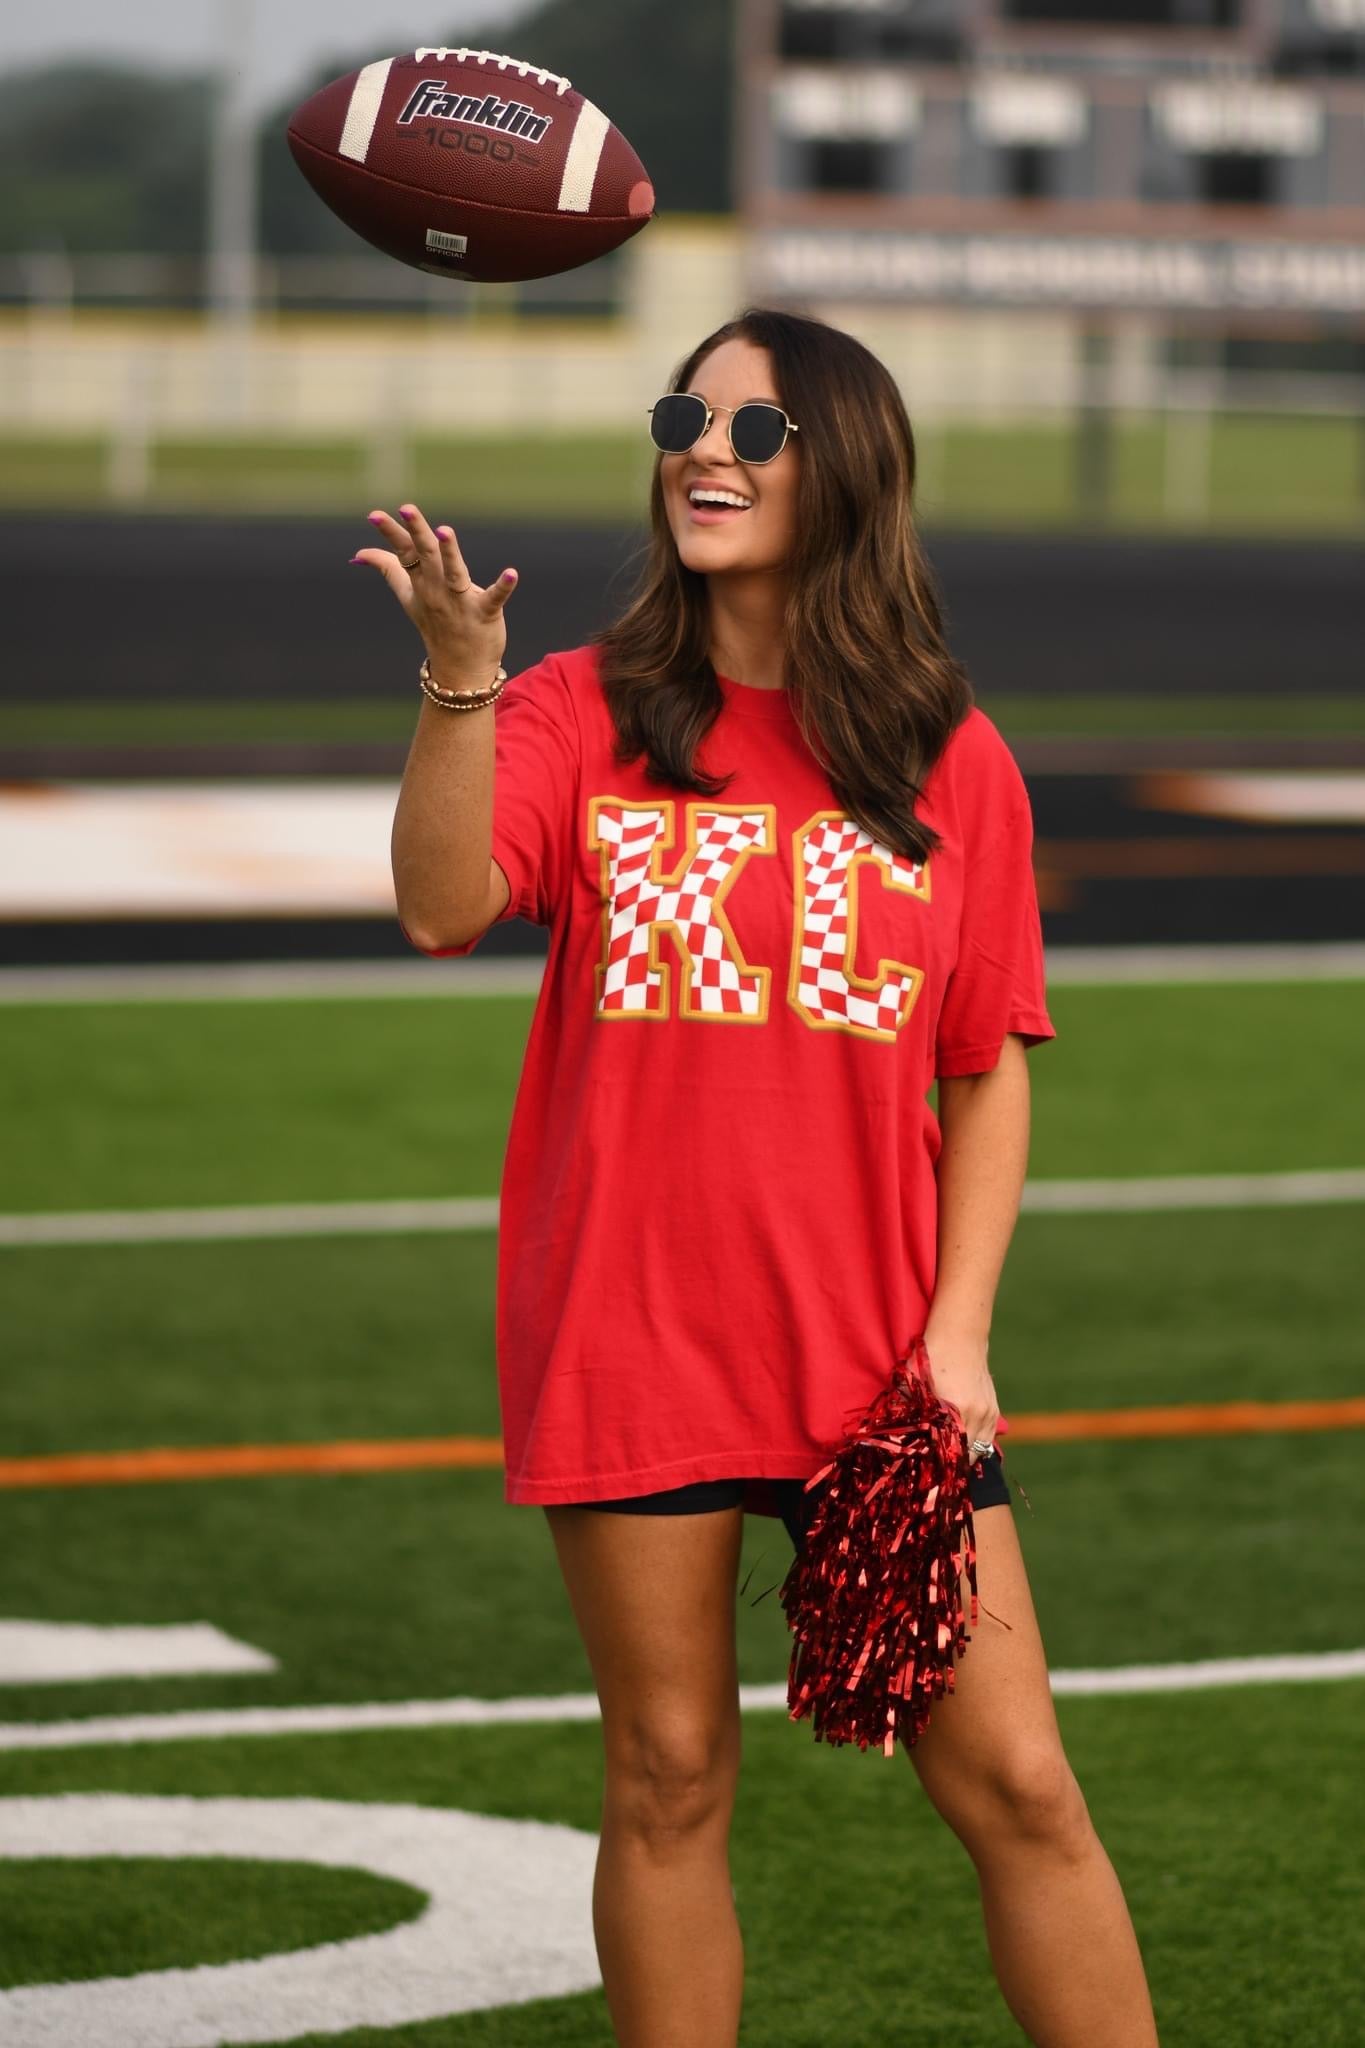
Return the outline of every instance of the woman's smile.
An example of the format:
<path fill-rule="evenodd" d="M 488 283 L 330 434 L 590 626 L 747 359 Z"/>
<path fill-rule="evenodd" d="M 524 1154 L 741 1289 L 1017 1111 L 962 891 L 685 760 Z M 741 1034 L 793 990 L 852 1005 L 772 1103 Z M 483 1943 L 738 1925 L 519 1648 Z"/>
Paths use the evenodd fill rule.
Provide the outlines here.
<path fill-rule="evenodd" d="M 716 410 L 707 430 L 686 452 L 663 454 L 661 468 L 668 519 L 686 567 L 728 577 L 776 571 L 788 560 L 795 540 L 798 463 L 794 440 L 769 463 L 750 467 L 735 457 L 727 424 L 736 409 L 749 402 L 781 405 L 768 352 L 736 336 L 712 350 L 695 372 L 694 391 Z M 696 548 L 706 531 L 731 526 L 744 529 L 735 549 Z"/>
<path fill-rule="evenodd" d="M 714 476 L 694 475 L 684 485 L 683 494 L 688 510 L 689 522 L 699 525 L 711 525 L 742 518 L 755 506 L 754 494 L 735 482 Z"/>

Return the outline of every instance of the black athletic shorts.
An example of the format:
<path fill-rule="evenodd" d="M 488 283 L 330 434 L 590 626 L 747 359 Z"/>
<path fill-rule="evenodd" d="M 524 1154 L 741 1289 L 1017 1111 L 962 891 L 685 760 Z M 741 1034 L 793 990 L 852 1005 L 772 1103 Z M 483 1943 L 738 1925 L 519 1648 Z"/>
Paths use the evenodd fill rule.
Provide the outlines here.
<path fill-rule="evenodd" d="M 748 1482 L 743 1478 L 724 1478 L 631 1497 L 577 1503 L 584 1507 L 621 1513 L 665 1514 L 706 1512 L 742 1505 Z M 795 1549 L 799 1551 L 819 1498 L 819 1488 L 806 1493 L 804 1480 L 781 1478 L 767 1481 L 780 1503 L 781 1515 Z M 1003 1470 L 1001 1453 L 997 1450 L 972 1470 L 969 1483 L 969 1498 L 973 1511 L 997 1504 L 1010 1504 L 1011 1498 Z"/>

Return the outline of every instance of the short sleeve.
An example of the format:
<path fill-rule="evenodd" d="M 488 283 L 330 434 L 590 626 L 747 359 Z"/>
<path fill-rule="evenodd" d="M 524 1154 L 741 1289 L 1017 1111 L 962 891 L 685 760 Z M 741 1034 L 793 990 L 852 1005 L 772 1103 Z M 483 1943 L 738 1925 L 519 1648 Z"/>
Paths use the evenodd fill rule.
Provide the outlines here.
<path fill-rule="evenodd" d="M 570 885 L 581 753 L 577 721 L 563 661 L 551 654 L 540 663 L 510 679 L 492 708 L 495 721 L 494 792 L 491 853 L 509 881 L 511 895 L 499 923 L 517 917 L 549 926 Z M 482 931 L 458 946 L 416 949 L 438 957 L 469 954 L 484 936 Z M 417 945 L 399 919 L 400 927 L 410 944 Z M 477 716 L 482 714 L 451 712 L 449 716 Z"/>
<path fill-rule="evenodd" d="M 1030 1046 L 1056 1036 L 1046 1005 L 1044 957 L 1040 915 L 1032 856 L 1033 832 L 1030 804 L 1023 789 L 1008 819 L 966 871 L 957 961 L 947 986 L 936 1033 L 934 1074 L 943 1078 L 994 1070 L 1007 1034 L 1017 1034 Z"/>

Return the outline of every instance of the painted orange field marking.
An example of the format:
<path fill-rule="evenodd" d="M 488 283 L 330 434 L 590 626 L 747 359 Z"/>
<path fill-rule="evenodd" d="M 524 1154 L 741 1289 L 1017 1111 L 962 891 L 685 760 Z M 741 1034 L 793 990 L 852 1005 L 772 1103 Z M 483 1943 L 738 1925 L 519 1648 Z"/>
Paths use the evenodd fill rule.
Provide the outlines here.
<path fill-rule="evenodd" d="M 0 1488 L 124 1484 L 290 1474 L 375 1472 L 437 1467 L 499 1467 L 504 1463 L 500 1438 L 438 1438 L 432 1439 L 169 1448 L 0 1460 Z"/>
<path fill-rule="evenodd" d="M 0 1488 L 68 1487 L 298 1474 L 374 1472 L 440 1468 L 500 1468 L 504 1462 L 500 1438 L 450 1437 L 402 1440 L 149 1449 L 0 1460 Z M 1321 1431 L 1365 1427 L 1365 1396 L 1337 1400 L 1173 1405 L 1106 1411 L 1079 1411 L 1009 1416 L 1002 1449 L 1018 1443 Z"/>
<path fill-rule="evenodd" d="M 1276 876 L 1282 874 L 1347 875 L 1365 872 L 1365 846 L 1359 834 L 1324 834 L 1296 839 L 1273 833 L 1240 833 L 1226 838 L 1173 837 L 1066 840 L 1048 838 L 1037 841 L 1035 856 L 1038 870 L 1078 879 L 1120 877 Z"/>

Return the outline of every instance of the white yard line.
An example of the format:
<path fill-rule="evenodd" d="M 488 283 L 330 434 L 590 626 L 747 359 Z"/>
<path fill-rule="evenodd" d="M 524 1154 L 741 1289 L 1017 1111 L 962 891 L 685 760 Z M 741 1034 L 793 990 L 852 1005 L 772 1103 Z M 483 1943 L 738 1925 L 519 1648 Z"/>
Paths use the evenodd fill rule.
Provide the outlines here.
<path fill-rule="evenodd" d="M 598 1840 L 590 1830 L 452 1808 L 352 1799 L 206 1797 L 98 1791 L 0 1798 L 0 1866 L 22 1881 L 29 1860 L 167 1859 L 170 1867 L 199 1859 L 366 1872 L 412 1888 L 421 1898 L 421 1911 L 384 1930 L 228 1961 L 99 1976 L 91 1972 L 72 1981 L 24 1983 L 0 1990 L 0 2039 L 9 2048 L 196 2048 L 356 2037 L 356 2028 L 411 2040 L 388 2030 L 601 1988 L 589 1902 Z"/>
<path fill-rule="evenodd" d="M 427 1233 L 497 1229 L 500 1202 L 495 1198 L 235 1206 L 227 1207 L 0 1215 L 0 1246 L 121 1244 L 357 1235 Z"/>
<path fill-rule="evenodd" d="M 0 969 L 0 1005 L 324 1000 L 536 994 L 543 977 L 544 955 L 520 958 L 399 960 L 382 962 L 276 962 L 187 965 Z"/>
<path fill-rule="evenodd" d="M 94 1683 L 116 1678 L 182 1677 L 266 1672 L 278 1669 L 275 1658 L 207 1623 L 139 1625 L 98 1625 L 25 1619 L 0 1621 L 0 1686 Z"/>
<path fill-rule="evenodd" d="M 508 1725 L 597 1720 L 601 1709 L 594 1693 L 563 1696 L 524 1696 L 492 1700 L 469 1698 L 339 1706 L 215 1709 L 44 1722 L 0 1723 L 0 1751 L 65 1748 L 383 1729 Z M 1311 1654 L 1217 1659 L 1051 1672 L 1050 1687 L 1056 1697 L 1120 1696 L 1365 1678 L 1365 1649 Z M 739 1687 L 740 1707 L 749 1712 L 787 1710 L 786 1682 Z"/>
<path fill-rule="evenodd" d="M 1105 948 L 1075 946 L 1047 948 L 1044 964 L 1047 982 L 1058 985 L 1099 986 L 1117 983 L 1173 984 L 1290 982 L 1365 979 L 1365 943 L 1315 943 L 1140 946 Z"/>
<path fill-rule="evenodd" d="M 246 1000 L 269 1001 L 535 994 L 543 976 L 544 955 L 521 957 L 398 960 L 378 962 L 273 962 L 194 965 L 0 968 L 0 1004 L 118 1003 Z M 1054 985 L 1100 986 L 1115 983 L 1181 984 L 1365 979 L 1365 943 L 1049 948 L 1046 958 L 1047 980 Z"/>
<path fill-rule="evenodd" d="M 1021 1206 L 1025 1212 L 1065 1214 L 1108 1212 L 1158 1212 L 1175 1210 L 1327 1205 L 1365 1201 L 1365 1170 L 1341 1170 L 1243 1174 L 1028 1181 L 1023 1190 Z"/>
<path fill-rule="evenodd" d="M 216 1241 L 497 1230 L 499 1198 L 465 1198 L 39 1213 L 0 1215 L 0 1248 Z M 1335 1205 L 1365 1202 L 1365 1169 L 1335 1171 L 1028 1181 L 1020 1203 L 1024 1212 L 1068 1215 Z"/>

